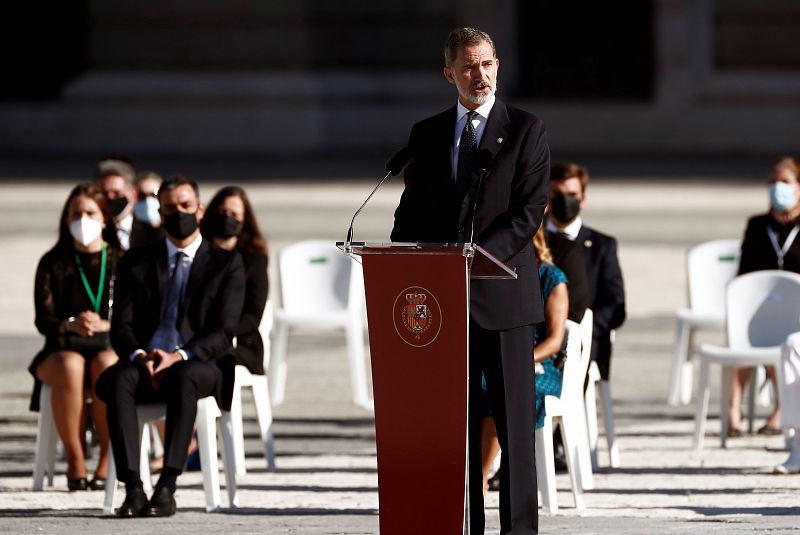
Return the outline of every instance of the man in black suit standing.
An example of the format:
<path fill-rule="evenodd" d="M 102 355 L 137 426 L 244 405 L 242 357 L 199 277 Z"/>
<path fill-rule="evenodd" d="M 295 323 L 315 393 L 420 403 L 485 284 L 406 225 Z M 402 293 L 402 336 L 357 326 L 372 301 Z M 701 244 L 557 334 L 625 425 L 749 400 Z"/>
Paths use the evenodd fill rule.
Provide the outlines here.
<path fill-rule="evenodd" d="M 589 179 L 588 169 L 575 163 L 560 163 L 553 165 L 550 175 L 551 211 L 546 226 L 548 231 L 559 233 L 583 248 L 589 287 L 589 306 L 594 314 L 592 357 L 597 363 L 602 379 L 608 381 L 612 351 L 611 332 L 622 325 L 626 317 L 624 288 L 622 275 L 617 255 L 617 239 L 584 225 L 580 213 L 586 202 L 586 189 Z"/>
<path fill-rule="evenodd" d="M 174 495 L 177 478 L 184 466 L 195 420 L 198 399 L 213 395 L 219 400 L 222 376 L 214 361 L 230 350 L 232 337 L 242 310 L 244 294 L 244 271 L 240 255 L 217 247 L 201 237 L 197 221 L 203 215 L 197 183 L 177 175 L 164 182 L 158 193 L 166 238 L 128 252 L 120 262 L 110 340 L 121 361 L 105 372 L 97 385 L 98 394 L 108 405 L 109 428 L 118 477 L 126 486 L 126 499 L 116 514 L 121 517 L 152 516 L 171 516 L 176 510 Z M 150 500 L 146 500 L 139 472 L 139 443 L 136 403 L 165 402 L 167 406 L 164 467 Z"/>
<path fill-rule="evenodd" d="M 470 533 L 484 533 L 484 517 L 480 447 L 481 399 L 481 372 L 485 376 L 502 451 L 500 501 L 501 533 L 526 534 L 539 533 L 533 433 L 534 428 L 533 325 L 544 318 L 532 238 L 541 224 L 547 200 L 549 153 L 544 126 L 537 117 L 495 99 L 496 79 L 499 65 L 493 41 L 487 33 L 471 28 L 458 28 L 449 34 L 445 47 L 444 77 L 458 90 L 457 104 L 441 113 L 415 124 L 408 140 L 415 159 L 405 171 L 405 189 L 396 211 L 391 241 L 440 242 L 470 242 L 474 223 L 474 242 L 517 270 L 517 280 L 474 280 L 470 285 L 469 440 L 469 483 Z M 475 168 L 475 155 L 486 149 L 492 156 L 488 172 Z"/>

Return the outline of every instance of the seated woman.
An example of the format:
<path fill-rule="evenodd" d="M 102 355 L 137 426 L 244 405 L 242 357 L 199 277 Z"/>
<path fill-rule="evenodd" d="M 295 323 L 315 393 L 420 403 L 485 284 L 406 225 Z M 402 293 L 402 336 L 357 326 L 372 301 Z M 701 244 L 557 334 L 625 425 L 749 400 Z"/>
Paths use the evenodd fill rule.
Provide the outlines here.
<path fill-rule="evenodd" d="M 544 396 L 560 396 L 563 374 L 555 359 L 562 347 L 564 341 L 569 304 L 567 289 L 567 278 L 561 270 L 553 265 L 552 256 L 546 242 L 544 229 L 540 228 L 533 239 L 545 312 L 545 322 L 537 324 L 534 332 L 533 365 L 538 367 L 535 377 L 535 401 L 536 429 L 542 427 L 545 415 L 544 406 Z M 482 458 L 484 482 L 484 490 L 488 489 L 488 480 L 492 463 L 500 448 L 493 419 L 491 415 L 486 388 L 484 381 L 484 416 L 482 424 Z"/>
<path fill-rule="evenodd" d="M 787 460 L 773 469 L 774 474 L 800 474 L 800 331 L 789 336 L 782 348 L 780 396 L 784 409 L 781 415 L 781 424 L 784 429 L 793 429 L 794 435 L 790 444 L 790 454 Z"/>
<path fill-rule="evenodd" d="M 68 487 L 70 491 L 104 488 L 108 465 L 109 437 L 105 405 L 96 395 L 94 387 L 99 374 L 119 360 L 108 342 L 110 305 L 113 301 L 114 274 L 120 252 L 115 229 L 104 193 L 95 185 L 83 184 L 75 187 L 68 196 L 60 218 L 58 242 L 39 261 L 35 281 L 35 325 L 45 337 L 45 347 L 36 355 L 29 368 L 36 381 L 30 409 L 37 410 L 42 382 L 52 388 L 52 409 L 57 430 L 66 450 Z M 87 371 L 92 401 L 92 414 L 100 445 L 100 455 L 93 479 L 88 482 L 82 441 L 86 377 Z"/>
<path fill-rule="evenodd" d="M 796 239 L 800 229 L 800 165 L 796 159 L 789 157 L 783 157 L 772 167 L 768 182 L 770 205 L 770 209 L 767 213 L 752 217 L 748 222 L 741 250 L 741 255 L 738 275 L 756 271 L 781 269 L 800 273 L 800 239 Z M 733 373 L 729 411 L 729 436 L 740 436 L 741 404 L 745 385 L 754 368 L 739 368 Z M 776 398 L 774 409 L 758 433 L 770 435 L 780 434 L 780 406 Z M 775 387 L 775 370 L 768 366 L 767 373 Z"/>
<path fill-rule="evenodd" d="M 201 224 L 201 230 L 204 236 L 226 250 L 238 250 L 243 258 L 245 269 L 245 299 L 241 318 L 235 335 L 236 343 L 234 353 L 219 360 L 218 363 L 223 373 L 223 385 L 222 400 L 223 410 L 230 410 L 235 378 L 235 364 L 243 365 L 253 374 L 263 375 L 265 371 L 263 366 L 264 350 L 259 328 L 268 295 L 267 256 L 266 243 L 260 232 L 252 207 L 244 190 L 236 186 L 228 186 L 217 192 L 209 204 Z"/>

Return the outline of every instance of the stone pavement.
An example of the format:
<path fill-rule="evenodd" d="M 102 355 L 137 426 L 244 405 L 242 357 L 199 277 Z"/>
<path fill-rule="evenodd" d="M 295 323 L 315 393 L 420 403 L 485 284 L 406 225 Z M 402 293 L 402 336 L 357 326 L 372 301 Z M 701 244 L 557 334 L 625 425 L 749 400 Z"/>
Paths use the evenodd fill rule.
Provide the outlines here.
<path fill-rule="evenodd" d="M 609 470 L 604 449 L 600 453 L 601 469 L 595 479 L 595 490 L 585 493 L 586 511 L 574 511 L 567 476 L 558 475 L 560 514 L 540 515 L 541 533 L 626 534 L 790 532 L 800 529 L 800 476 L 771 476 L 770 467 L 784 459 L 781 438 L 750 436 L 730 441 L 727 450 L 719 449 L 716 393 L 719 385 L 713 384 L 711 416 L 705 450 L 698 456 L 689 451 L 693 407 L 667 407 L 666 399 L 674 324 L 671 313 L 685 301 L 684 259 L 686 247 L 712 238 L 740 236 L 747 216 L 765 208 L 766 192 L 760 183 L 673 180 L 658 176 L 644 180 L 599 179 L 590 186 L 586 221 L 618 237 L 629 302 L 629 321 L 618 333 L 612 380 L 622 467 Z M 32 275 L 39 257 L 53 241 L 59 211 L 71 182 L 55 180 L 28 184 L 12 181 L 0 182 L 0 289 L 0 443 L 0 533 L 146 533 L 168 529 L 175 533 L 377 533 L 377 480 L 372 416 L 349 403 L 349 378 L 342 336 L 307 333 L 291 337 L 286 403 L 274 411 L 278 473 L 268 473 L 259 452 L 252 409 L 246 403 L 246 430 L 249 473 L 239 480 L 241 508 L 206 515 L 199 472 L 183 474 L 177 498 L 181 512 L 169 521 L 118 521 L 102 517 L 100 493 L 66 493 L 63 462 L 58 464 L 55 486 L 40 493 L 30 492 L 36 417 L 27 410 L 31 381 L 25 367 L 42 342 L 32 327 Z M 273 282 L 275 253 L 285 244 L 305 238 L 342 239 L 351 214 L 371 188 L 364 181 L 274 181 L 246 184 L 270 244 Z M 400 190 L 398 183 L 387 183 L 356 222 L 356 239 L 385 240 Z M 498 532 L 496 492 L 488 500 L 488 533 Z M 220 184 L 200 183 L 206 199 Z M 700 340 L 720 341 L 720 335 L 709 334 Z M 436 474 L 420 474 L 420 485 Z"/>

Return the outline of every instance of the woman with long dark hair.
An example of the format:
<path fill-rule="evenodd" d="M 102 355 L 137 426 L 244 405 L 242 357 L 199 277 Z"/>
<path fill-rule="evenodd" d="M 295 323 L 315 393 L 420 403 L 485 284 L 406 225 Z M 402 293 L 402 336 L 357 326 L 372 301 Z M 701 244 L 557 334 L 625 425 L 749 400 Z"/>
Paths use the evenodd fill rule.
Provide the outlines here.
<path fill-rule="evenodd" d="M 258 225 L 250 202 L 244 190 L 237 186 L 227 186 L 218 191 L 207 206 L 201 225 L 201 231 L 204 237 L 211 240 L 218 246 L 228 250 L 236 250 L 241 254 L 244 262 L 246 279 L 245 298 L 242 314 L 236 334 L 236 346 L 233 354 L 218 361 L 224 375 L 222 409 L 229 411 L 233 392 L 235 364 L 245 365 L 251 373 L 264 375 L 265 371 L 263 365 L 264 350 L 262 340 L 258 330 L 265 307 L 268 294 L 267 258 L 267 247 Z"/>
<path fill-rule="evenodd" d="M 104 488 L 108 465 L 109 436 L 106 418 L 106 405 L 96 396 L 94 385 L 101 373 L 119 360 L 110 345 L 109 336 L 114 273 L 121 252 L 105 194 L 95 184 L 81 184 L 72 189 L 65 203 L 60 217 L 58 242 L 39 261 L 35 281 L 35 325 L 45 337 L 45 346 L 35 357 L 29 368 L 36 381 L 30 408 L 37 411 L 42 382 L 52 388 L 52 409 L 57 430 L 66 450 L 68 487 L 70 491 Z M 91 389 L 92 414 L 100 445 L 100 455 L 93 479 L 88 482 L 82 441 L 85 386 Z"/>

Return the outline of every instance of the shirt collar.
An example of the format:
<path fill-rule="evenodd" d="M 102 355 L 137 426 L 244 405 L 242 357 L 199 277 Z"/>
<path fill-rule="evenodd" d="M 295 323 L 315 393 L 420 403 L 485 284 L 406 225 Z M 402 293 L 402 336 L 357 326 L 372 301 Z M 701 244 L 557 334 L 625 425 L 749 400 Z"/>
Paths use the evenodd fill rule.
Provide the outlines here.
<path fill-rule="evenodd" d="M 552 218 L 548 217 L 546 221 L 546 230 L 563 234 L 572 241 L 576 240 L 579 232 L 582 227 L 582 218 L 579 216 L 563 228 L 559 228 L 553 223 Z"/>
<path fill-rule="evenodd" d="M 126 215 L 122 218 L 116 222 L 116 228 L 125 232 L 130 233 L 132 229 L 133 220 L 133 216 L 132 212 Z"/>
<path fill-rule="evenodd" d="M 495 102 L 496 98 L 494 94 L 492 94 L 486 103 L 485 103 L 474 110 L 479 115 L 485 119 L 487 119 L 492 108 Z M 457 120 L 461 120 L 470 110 L 465 107 L 459 99 L 457 102 Z"/>
<path fill-rule="evenodd" d="M 189 245 L 182 249 L 175 246 L 167 237 L 166 242 L 168 255 L 168 259 L 172 259 L 174 255 L 181 251 L 193 260 L 202 242 L 202 236 L 199 232 L 197 238 Z"/>

